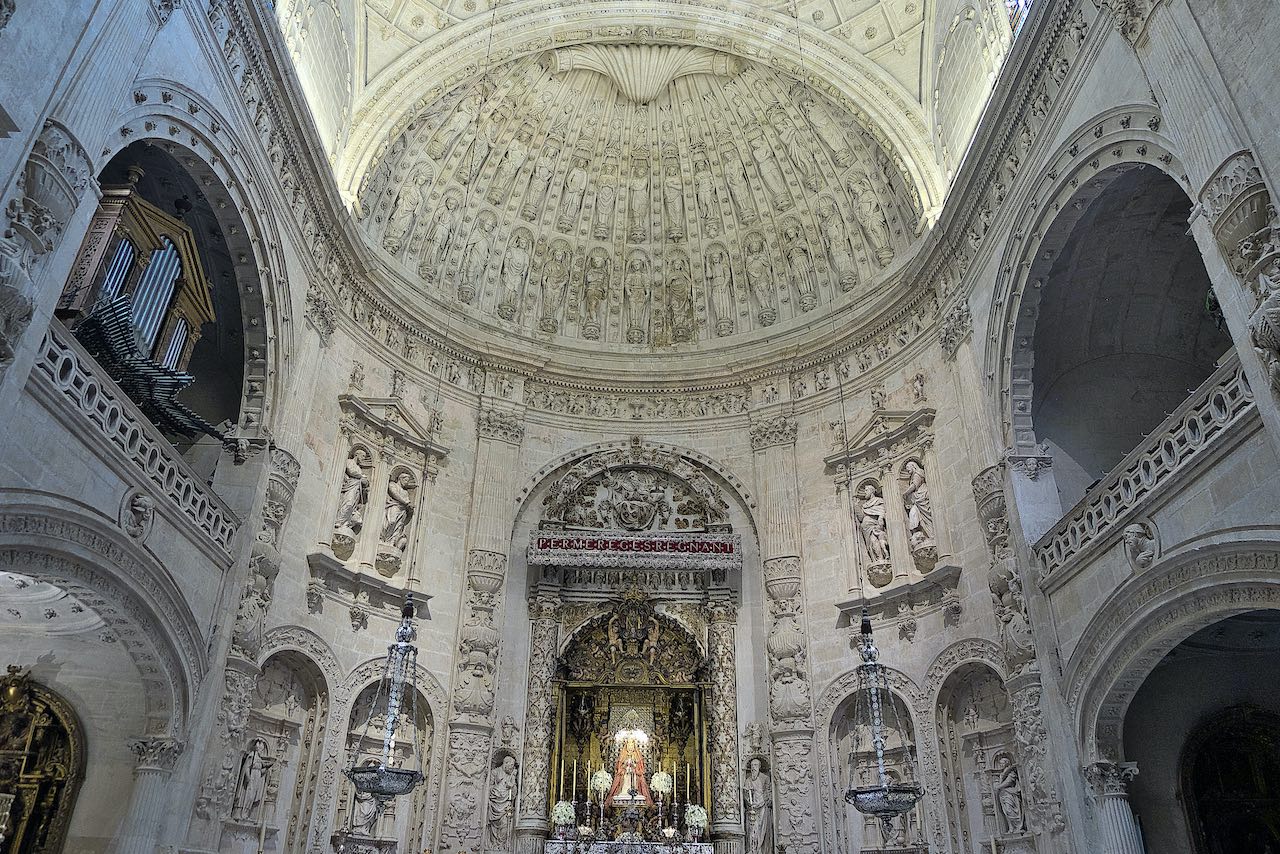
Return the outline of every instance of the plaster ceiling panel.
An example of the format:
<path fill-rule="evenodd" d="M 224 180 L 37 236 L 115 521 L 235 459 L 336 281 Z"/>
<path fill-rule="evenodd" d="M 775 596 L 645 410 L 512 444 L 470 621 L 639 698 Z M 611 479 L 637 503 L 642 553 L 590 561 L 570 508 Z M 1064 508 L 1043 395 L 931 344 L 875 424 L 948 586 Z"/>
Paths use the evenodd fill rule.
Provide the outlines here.
<path fill-rule="evenodd" d="M 563 48 L 508 63 L 428 104 L 371 170 L 359 196 L 361 226 L 375 250 L 419 286 L 507 332 L 548 341 L 565 336 L 627 351 L 649 351 L 757 333 L 858 297 L 914 239 L 919 215 L 890 157 L 852 116 L 825 96 L 769 68 L 702 46 L 587 44 Z"/>
<path fill-rule="evenodd" d="M 367 14 L 364 38 L 364 72 L 362 82 L 366 85 L 388 66 L 410 49 L 419 43 L 419 39 L 410 36 L 386 18 L 371 10 Z"/>
<path fill-rule="evenodd" d="M 924 28 L 922 24 L 918 24 L 901 34 L 890 43 L 872 52 L 869 56 L 878 64 L 887 70 L 897 81 L 919 101 L 923 98 L 921 82 L 921 66 L 923 47 Z"/>

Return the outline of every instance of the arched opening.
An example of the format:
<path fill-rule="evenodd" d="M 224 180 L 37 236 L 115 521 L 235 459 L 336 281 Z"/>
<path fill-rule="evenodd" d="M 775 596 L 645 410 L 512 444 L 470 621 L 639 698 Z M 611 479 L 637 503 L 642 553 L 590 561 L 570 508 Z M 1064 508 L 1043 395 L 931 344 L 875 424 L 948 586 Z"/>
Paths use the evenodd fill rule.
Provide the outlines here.
<path fill-rule="evenodd" d="M 971 662 L 949 675 L 940 692 L 937 711 L 939 748 L 944 770 L 943 789 L 947 804 L 947 824 L 954 852 L 970 852 L 996 846 L 995 839 L 1008 848 L 1028 837 L 1028 826 L 1009 697 L 1000 676 L 987 665 Z"/>
<path fill-rule="evenodd" d="M 1148 850 L 1169 854 L 1234 854 L 1238 852 L 1280 851 L 1280 689 L 1274 677 L 1280 664 L 1280 610 L 1239 613 L 1201 629 L 1170 650 L 1143 681 L 1124 716 L 1123 743 L 1124 759 L 1137 763 L 1139 774 L 1129 785 L 1130 801 L 1142 827 Z"/>
<path fill-rule="evenodd" d="M 1039 292 L 1039 309 L 1030 344 L 1033 355 L 1030 411 L 1036 439 L 1047 445 L 1053 458 L 1053 473 L 1063 508 L 1071 507 L 1210 375 L 1232 342 L 1211 299 L 1211 285 L 1197 246 L 1186 230 L 1192 202 L 1172 178 L 1153 168 L 1126 164 L 1099 175 L 1077 194 L 1045 236 L 1029 277 Z"/>
<path fill-rule="evenodd" d="M 85 735 L 73 708 L 62 696 L 35 680 L 21 666 L 9 665 L 7 674 L 0 678 L 0 812 L 5 830 L 0 836 L 0 853 L 19 854 L 63 850 L 85 769 Z"/>
<path fill-rule="evenodd" d="M 229 246 L 229 236 L 203 186 L 173 154 L 147 140 L 128 145 L 111 159 L 98 177 L 103 195 L 58 306 L 58 315 L 71 326 L 77 338 L 148 417 L 204 475 L 210 473 L 218 455 L 221 435 L 237 422 L 241 404 L 245 359 L 239 264 Z"/>

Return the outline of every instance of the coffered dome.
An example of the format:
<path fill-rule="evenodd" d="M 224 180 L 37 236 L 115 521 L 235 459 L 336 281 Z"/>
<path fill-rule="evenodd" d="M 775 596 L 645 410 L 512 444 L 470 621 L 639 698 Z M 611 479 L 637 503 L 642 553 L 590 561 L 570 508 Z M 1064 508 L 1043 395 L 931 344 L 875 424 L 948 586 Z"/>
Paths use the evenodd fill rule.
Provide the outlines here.
<path fill-rule="evenodd" d="M 368 170 L 358 198 L 357 216 L 367 240 L 392 271 L 423 291 L 507 333 L 645 351 L 767 334 L 811 320 L 820 310 L 865 296 L 907 252 L 922 224 L 921 203 L 896 159 L 850 105 L 765 65 L 697 45 L 583 44 L 544 51 L 507 62 L 423 105 Z"/>

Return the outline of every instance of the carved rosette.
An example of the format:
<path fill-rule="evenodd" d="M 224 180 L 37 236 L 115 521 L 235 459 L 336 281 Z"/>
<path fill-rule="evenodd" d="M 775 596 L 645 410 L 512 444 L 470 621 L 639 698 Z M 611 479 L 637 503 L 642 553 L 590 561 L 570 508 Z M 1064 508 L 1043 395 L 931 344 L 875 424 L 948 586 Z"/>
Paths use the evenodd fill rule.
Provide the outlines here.
<path fill-rule="evenodd" d="M 532 624 L 523 753 L 518 832 L 521 837 L 535 836 L 542 838 L 546 835 L 548 787 L 550 772 L 550 749 L 553 739 L 553 710 L 554 702 L 552 682 L 556 667 L 559 631 L 560 601 L 556 596 L 541 594 L 529 603 Z"/>
<path fill-rule="evenodd" d="M 741 802 L 739 789 L 736 663 L 736 635 L 737 607 L 732 603 L 721 599 L 708 604 L 708 649 L 712 685 L 709 710 L 712 799 L 712 829 L 714 834 L 740 834 Z"/>
<path fill-rule="evenodd" d="M 972 315 L 967 301 L 962 300 L 950 308 L 942 319 L 940 326 L 939 337 L 945 360 L 949 361 L 954 359 L 959 348 L 970 336 L 972 332 Z"/>
<path fill-rule="evenodd" d="M 781 445 L 794 445 L 798 432 L 798 424 L 796 419 L 783 415 L 757 420 L 752 423 L 750 429 L 750 439 L 752 448 L 757 451 Z"/>
<path fill-rule="evenodd" d="M 524 435 L 524 424 L 522 418 L 516 414 L 508 411 L 491 408 L 484 408 L 479 411 L 477 418 L 478 432 L 481 438 L 500 440 L 517 446 L 522 442 Z"/>

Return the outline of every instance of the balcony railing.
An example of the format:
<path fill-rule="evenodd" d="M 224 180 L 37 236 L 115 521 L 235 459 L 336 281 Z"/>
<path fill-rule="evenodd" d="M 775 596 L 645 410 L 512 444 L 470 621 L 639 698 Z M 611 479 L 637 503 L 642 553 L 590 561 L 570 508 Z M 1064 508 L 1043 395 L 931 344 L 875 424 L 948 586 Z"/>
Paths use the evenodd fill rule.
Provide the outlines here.
<path fill-rule="evenodd" d="M 1217 445 L 1217 440 L 1257 410 L 1237 355 L 1233 354 L 1136 448 L 1132 451 L 1053 527 L 1033 545 L 1045 581 L 1064 566 L 1104 541 L 1108 534 L 1137 515 L 1142 504 L 1180 474 L 1204 459 Z"/>
<path fill-rule="evenodd" d="M 80 426 L 104 439 L 144 478 L 149 481 L 216 546 L 219 552 L 230 557 L 230 545 L 240 521 L 191 469 L 174 448 L 140 412 L 134 404 L 80 346 L 62 324 L 56 320 L 51 322 L 43 340 L 32 375 L 32 382 L 48 382 L 47 390 L 70 405 L 71 417 L 80 419 Z"/>

